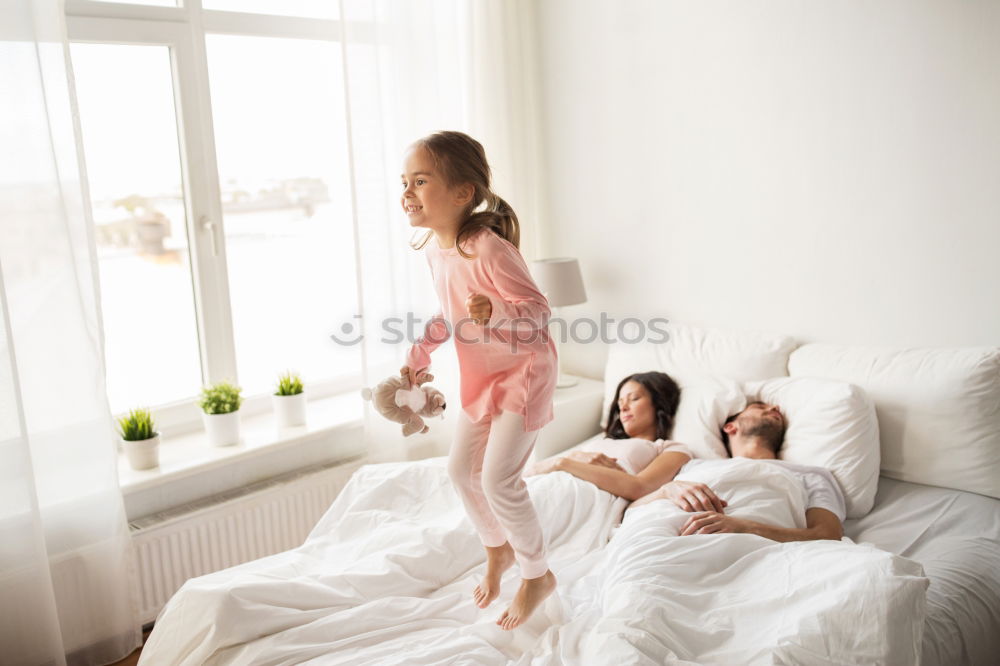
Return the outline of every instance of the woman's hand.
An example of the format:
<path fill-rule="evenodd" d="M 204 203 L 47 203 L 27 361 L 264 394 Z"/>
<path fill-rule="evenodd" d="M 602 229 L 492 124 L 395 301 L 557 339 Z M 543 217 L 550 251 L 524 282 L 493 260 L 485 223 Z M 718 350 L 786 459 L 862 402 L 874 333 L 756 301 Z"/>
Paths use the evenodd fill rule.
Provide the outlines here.
<path fill-rule="evenodd" d="M 656 499 L 662 498 L 667 499 L 683 510 L 689 512 L 702 511 L 722 513 L 728 504 L 725 500 L 718 497 L 712 489 L 703 483 L 675 480 L 664 485 L 657 492 L 661 494 Z"/>
<path fill-rule="evenodd" d="M 476 324 L 486 324 L 491 316 L 492 312 L 492 307 L 489 298 L 484 295 L 476 293 L 469 293 L 465 304 L 468 311 L 469 317 L 473 319 Z"/>
<path fill-rule="evenodd" d="M 625 472 L 623 468 L 618 465 L 616 458 L 611 458 L 601 453 L 578 451 L 571 451 L 567 455 L 550 458 L 533 464 L 527 467 L 523 476 L 530 476 L 560 471 L 562 463 L 566 460 L 572 460 L 586 464 L 606 467 Z"/>
<path fill-rule="evenodd" d="M 525 477 L 550 473 L 553 472 L 558 471 L 558 465 L 561 459 L 557 458 L 550 458 L 548 459 L 536 462 L 527 467 L 523 475 Z"/>
<path fill-rule="evenodd" d="M 573 451 L 566 456 L 566 458 L 588 464 L 607 467 L 621 471 L 626 471 L 617 463 L 617 459 L 609 457 L 602 453 L 597 452 Z"/>
<path fill-rule="evenodd" d="M 730 533 L 741 533 L 750 532 L 751 522 L 715 512 L 693 514 L 683 526 L 680 532 L 680 536 L 695 534 Z"/>

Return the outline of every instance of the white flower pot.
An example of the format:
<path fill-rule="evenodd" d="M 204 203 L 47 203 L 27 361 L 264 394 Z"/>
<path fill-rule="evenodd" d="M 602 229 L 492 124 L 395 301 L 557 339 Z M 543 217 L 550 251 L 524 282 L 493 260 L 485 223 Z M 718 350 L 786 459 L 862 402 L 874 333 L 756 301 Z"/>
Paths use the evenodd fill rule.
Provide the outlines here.
<path fill-rule="evenodd" d="M 160 435 L 158 433 L 151 438 L 143 440 L 133 441 L 121 440 L 121 444 L 127 459 L 131 467 L 136 470 L 142 470 L 154 468 L 159 465 L 159 455 Z"/>
<path fill-rule="evenodd" d="M 216 446 L 226 446 L 238 444 L 240 436 L 240 427 L 239 410 L 224 414 L 209 414 L 202 412 L 207 436 L 211 445 Z"/>
<path fill-rule="evenodd" d="M 282 428 L 305 425 L 306 421 L 306 405 L 305 392 L 287 396 L 279 395 L 272 395 L 272 400 L 277 426 Z"/>

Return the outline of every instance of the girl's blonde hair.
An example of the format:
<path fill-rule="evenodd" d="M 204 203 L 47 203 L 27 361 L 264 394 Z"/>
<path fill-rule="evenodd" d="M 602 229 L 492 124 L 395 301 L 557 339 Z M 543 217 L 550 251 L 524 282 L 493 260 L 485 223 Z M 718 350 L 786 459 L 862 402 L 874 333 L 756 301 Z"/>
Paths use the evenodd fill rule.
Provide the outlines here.
<path fill-rule="evenodd" d="M 520 235 L 518 218 L 510 205 L 490 189 L 492 175 L 482 144 L 466 134 L 455 131 L 440 131 L 416 141 L 411 147 L 425 147 L 434 162 L 436 168 L 450 188 L 469 183 L 474 187 L 473 197 L 465 211 L 465 220 L 461 223 L 456 240 L 456 248 L 463 257 L 472 258 L 461 248 L 461 243 L 483 228 L 490 230 L 519 248 Z M 418 242 L 410 244 L 415 249 L 422 249 L 434 232 L 429 230 Z M 476 210 L 485 202 L 483 210 Z"/>

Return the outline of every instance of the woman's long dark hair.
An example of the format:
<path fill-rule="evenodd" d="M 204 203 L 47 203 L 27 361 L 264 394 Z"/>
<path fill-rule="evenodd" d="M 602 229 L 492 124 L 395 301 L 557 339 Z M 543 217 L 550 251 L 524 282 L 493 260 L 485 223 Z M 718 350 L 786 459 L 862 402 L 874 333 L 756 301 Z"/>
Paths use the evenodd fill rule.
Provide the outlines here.
<path fill-rule="evenodd" d="M 649 393 L 655 411 L 656 433 L 657 439 L 669 439 L 673 429 L 680 398 L 680 388 L 670 376 L 663 372 L 653 371 L 629 375 L 621 380 L 616 390 L 608 415 L 605 437 L 613 439 L 626 439 L 630 437 L 626 432 L 620 419 L 618 402 L 621 389 L 628 381 L 634 381 L 642 385 Z"/>

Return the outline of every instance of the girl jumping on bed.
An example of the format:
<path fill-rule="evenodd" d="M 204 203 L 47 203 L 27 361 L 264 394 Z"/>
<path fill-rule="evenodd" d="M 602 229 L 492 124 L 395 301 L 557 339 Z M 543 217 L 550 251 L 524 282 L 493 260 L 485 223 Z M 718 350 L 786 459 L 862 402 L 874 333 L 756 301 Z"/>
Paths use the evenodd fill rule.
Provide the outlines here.
<path fill-rule="evenodd" d="M 412 226 L 429 230 L 413 248 L 424 248 L 441 308 L 409 351 L 401 372 L 412 384 L 418 372 L 429 367 L 431 353 L 453 334 L 460 368 L 461 409 L 449 457 L 449 474 L 488 554 L 486 575 L 473 594 L 476 605 L 485 609 L 499 594 L 502 574 L 517 561 L 522 578 L 521 586 L 497 624 L 508 631 L 523 623 L 556 586 L 556 578 L 548 568 L 542 530 L 522 476 L 540 428 L 552 420 L 552 401 L 557 379 L 557 354 L 547 329 L 550 311 L 546 297 L 538 290 L 519 251 L 519 222 L 512 208 L 491 190 L 491 173 L 482 144 L 462 133 L 445 130 L 419 140 L 409 148 L 404 158 L 401 203 Z"/>

